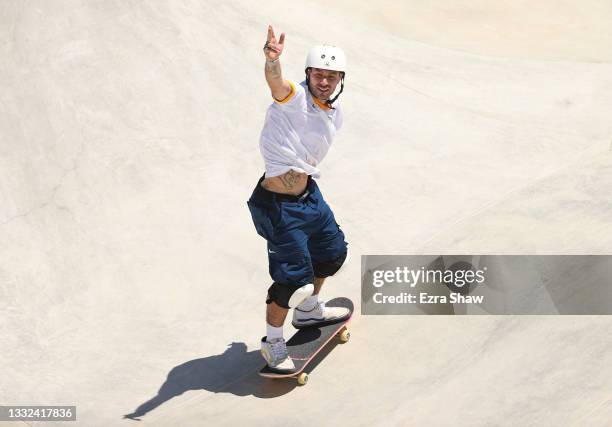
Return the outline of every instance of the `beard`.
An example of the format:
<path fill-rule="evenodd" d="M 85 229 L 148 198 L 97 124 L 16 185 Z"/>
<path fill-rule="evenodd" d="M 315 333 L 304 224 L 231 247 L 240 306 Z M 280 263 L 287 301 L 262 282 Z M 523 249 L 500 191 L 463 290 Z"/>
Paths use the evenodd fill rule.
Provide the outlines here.
<path fill-rule="evenodd" d="M 330 98 L 333 92 L 334 91 L 330 88 L 326 89 L 328 90 L 323 90 L 311 84 L 310 87 L 310 92 L 316 97 L 321 100 L 326 101 Z"/>

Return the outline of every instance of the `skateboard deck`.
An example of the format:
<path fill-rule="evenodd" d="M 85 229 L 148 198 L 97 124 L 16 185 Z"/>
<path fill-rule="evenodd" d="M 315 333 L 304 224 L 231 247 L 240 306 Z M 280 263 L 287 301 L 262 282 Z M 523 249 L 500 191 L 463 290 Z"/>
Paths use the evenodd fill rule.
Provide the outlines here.
<path fill-rule="evenodd" d="M 301 385 L 305 384 L 308 379 L 308 375 L 303 371 L 307 366 L 319 352 L 328 343 L 338 334 L 342 342 L 348 341 L 350 335 L 346 326 L 353 314 L 354 306 L 351 300 L 347 298 L 341 297 L 326 302 L 326 306 L 331 307 L 345 307 L 349 309 L 350 313 L 349 317 L 337 323 L 320 326 L 313 326 L 300 329 L 286 342 L 289 356 L 293 361 L 295 366 L 295 370 L 290 372 L 279 372 L 272 369 L 266 365 L 260 370 L 259 375 L 269 378 L 283 378 L 296 377 Z"/>

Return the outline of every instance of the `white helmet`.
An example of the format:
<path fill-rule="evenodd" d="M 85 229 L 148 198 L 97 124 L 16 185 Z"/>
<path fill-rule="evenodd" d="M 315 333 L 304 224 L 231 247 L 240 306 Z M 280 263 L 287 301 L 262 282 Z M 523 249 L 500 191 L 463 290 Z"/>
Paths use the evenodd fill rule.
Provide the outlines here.
<path fill-rule="evenodd" d="M 335 71 L 345 72 L 346 64 L 346 57 L 342 49 L 336 46 L 324 45 L 318 45 L 311 49 L 307 56 L 305 68 L 316 68 Z"/>

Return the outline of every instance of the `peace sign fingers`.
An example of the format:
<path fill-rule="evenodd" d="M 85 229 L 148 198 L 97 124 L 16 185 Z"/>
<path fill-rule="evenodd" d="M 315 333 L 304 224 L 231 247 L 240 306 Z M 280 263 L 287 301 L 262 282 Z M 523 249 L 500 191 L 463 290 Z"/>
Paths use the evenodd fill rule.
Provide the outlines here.
<path fill-rule="evenodd" d="M 285 34 L 281 33 L 279 40 L 277 41 L 274 31 L 271 25 L 269 24 L 267 34 L 267 40 L 264 46 L 264 53 L 267 59 L 272 61 L 278 59 L 278 58 L 282 52 L 284 45 Z"/>

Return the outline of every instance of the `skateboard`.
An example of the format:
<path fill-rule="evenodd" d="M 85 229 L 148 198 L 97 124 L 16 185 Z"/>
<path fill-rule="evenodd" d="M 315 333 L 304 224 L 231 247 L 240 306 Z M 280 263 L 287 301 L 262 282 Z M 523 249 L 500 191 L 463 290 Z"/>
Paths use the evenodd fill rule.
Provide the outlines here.
<path fill-rule="evenodd" d="M 342 343 L 348 342 L 350 334 L 346 326 L 352 316 L 354 308 L 352 301 L 349 298 L 339 297 L 326 302 L 326 306 L 331 307 L 345 307 L 349 309 L 350 313 L 348 317 L 340 322 L 319 326 L 312 326 L 299 329 L 286 343 L 289 356 L 293 361 L 295 366 L 295 370 L 290 372 L 278 372 L 270 368 L 266 365 L 260 370 L 259 375 L 263 377 L 277 379 L 295 377 L 300 385 L 305 385 L 308 380 L 308 374 L 304 370 L 319 352 L 322 349 L 337 335 Z"/>

